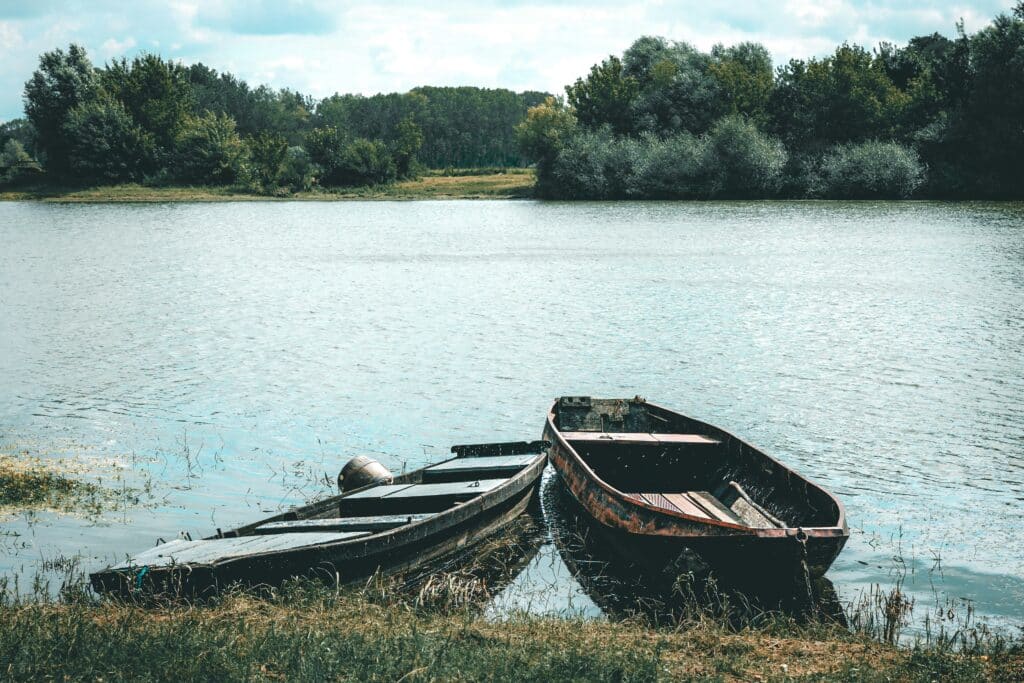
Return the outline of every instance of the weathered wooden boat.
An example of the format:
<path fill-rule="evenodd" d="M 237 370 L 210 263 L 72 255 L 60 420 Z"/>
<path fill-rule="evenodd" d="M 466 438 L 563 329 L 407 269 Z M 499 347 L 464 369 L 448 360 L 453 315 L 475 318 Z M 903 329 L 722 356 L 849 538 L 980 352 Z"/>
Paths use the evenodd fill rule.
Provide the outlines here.
<path fill-rule="evenodd" d="M 348 583 L 374 576 L 413 569 L 476 543 L 522 514 L 534 497 L 548 455 L 546 441 L 453 446 L 454 458 L 394 478 L 378 463 L 361 455 L 348 463 L 338 478 L 342 494 L 199 540 L 176 539 L 137 554 L 125 562 L 90 575 L 93 588 L 102 593 L 197 595 L 231 585 L 276 585 L 291 577 L 306 576 Z"/>
<path fill-rule="evenodd" d="M 562 397 L 554 403 L 547 418 L 543 436 L 551 442 L 549 457 L 571 494 L 597 523 L 612 549 L 655 572 L 670 578 L 687 572 L 714 576 L 731 584 L 754 586 L 804 577 L 809 580 L 823 575 L 842 549 L 849 535 L 843 506 L 833 495 L 751 445 L 721 429 L 652 404 L 642 399 L 601 399 L 586 397 Z"/>

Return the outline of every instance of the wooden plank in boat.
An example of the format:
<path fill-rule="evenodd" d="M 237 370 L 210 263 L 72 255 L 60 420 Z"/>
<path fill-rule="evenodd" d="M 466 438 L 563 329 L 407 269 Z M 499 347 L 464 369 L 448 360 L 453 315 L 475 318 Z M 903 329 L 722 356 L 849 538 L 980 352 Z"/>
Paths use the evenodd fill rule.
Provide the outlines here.
<path fill-rule="evenodd" d="M 676 506 L 664 495 L 660 493 L 646 492 L 639 494 L 641 499 L 648 504 L 675 512 L 680 512 L 681 510 Z"/>
<path fill-rule="evenodd" d="M 482 479 L 472 481 L 428 484 L 419 484 L 408 486 L 387 495 L 388 500 L 393 500 L 409 498 L 432 497 L 442 497 L 453 496 L 461 498 L 470 498 L 491 490 L 509 480 L 504 478 Z"/>
<path fill-rule="evenodd" d="M 632 445 L 675 444 L 706 445 L 713 445 L 721 442 L 706 436 L 697 434 L 663 434 L 616 432 L 562 432 L 562 436 L 568 441 L 588 443 L 614 443 Z"/>
<path fill-rule="evenodd" d="M 132 559 L 128 566 L 134 567 L 147 566 L 167 566 L 173 564 L 206 564 L 219 560 L 272 551 L 289 550 L 367 535 L 367 532 L 350 532 L 306 533 L 298 532 L 279 534 L 203 540 L 186 542 L 165 550 L 170 543 L 158 547 L 163 553 L 152 555 L 148 551 Z"/>
<path fill-rule="evenodd" d="M 720 521 L 743 525 L 743 521 L 738 517 L 709 492 L 705 491 L 690 491 L 686 493 L 695 503 L 701 507 L 712 517 Z"/>
<path fill-rule="evenodd" d="M 423 474 L 425 482 L 455 475 L 464 476 L 483 475 L 514 474 L 537 458 L 536 454 L 466 458 L 458 458 L 434 465 L 426 469 Z"/>
<path fill-rule="evenodd" d="M 344 501 L 359 500 L 377 499 L 385 497 L 410 487 L 412 484 L 388 484 L 384 485 L 375 486 L 369 489 L 345 496 L 340 500 Z"/>
<path fill-rule="evenodd" d="M 711 517 L 702 508 L 697 505 L 684 493 L 667 493 L 663 496 L 674 504 L 679 510 L 685 514 L 697 517 L 710 519 Z"/>
<path fill-rule="evenodd" d="M 350 517 L 341 517 L 283 521 L 266 523 L 254 529 L 257 534 L 275 534 L 283 532 L 346 531 L 367 531 L 376 532 L 390 529 L 431 517 L 431 514 L 408 514 L 404 515 L 385 515 Z"/>

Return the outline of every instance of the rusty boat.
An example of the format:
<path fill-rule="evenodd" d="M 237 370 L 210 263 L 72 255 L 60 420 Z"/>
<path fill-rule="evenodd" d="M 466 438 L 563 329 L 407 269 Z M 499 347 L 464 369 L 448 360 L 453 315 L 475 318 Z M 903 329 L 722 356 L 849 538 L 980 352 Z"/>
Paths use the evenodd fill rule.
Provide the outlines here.
<path fill-rule="evenodd" d="M 670 582 L 685 573 L 712 577 L 732 585 L 756 587 L 778 582 L 809 582 L 824 575 L 850 536 L 843 506 L 832 494 L 739 438 L 719 428 L 653 404 L 643 399 L 605 399 L 568 395 L 555 401 L 547 416 L 543 437 L 551 442 L 549 458 L 570 493 L 593 521 L 611 549 Z"/>
<path fill-rule="evenodd" d="M 463 551 L 517 519 L 534 500 L 547 459 L 548 443 L 538 441 L 453 446 L 455 457 L 396 477 L 379 463 L 363 455 L 350 460 L 339 476 L 341 494 L 196 541 L 186 537 L 162 543 L 89 576 L 96 592 L 124 595 L 202 595 L 230 585 L 275 586 L 292 577 L 313 577 L 346 584 L 373 576 L 413 571 Z"/>

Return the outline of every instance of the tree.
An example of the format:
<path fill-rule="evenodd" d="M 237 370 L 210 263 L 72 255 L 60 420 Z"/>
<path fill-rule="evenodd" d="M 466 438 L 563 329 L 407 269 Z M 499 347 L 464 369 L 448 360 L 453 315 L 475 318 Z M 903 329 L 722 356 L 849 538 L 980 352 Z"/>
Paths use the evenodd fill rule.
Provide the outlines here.
<path fill-rule="evenodd" d="M 707 69 L 717 82 L 729 113 L 744 115 L 753 120 L 760 122 L 766 118 L 766 109 L 774 84 L 771 56 L 765 47 L 759 44 L 746 42 L 727 48 L 717 44 L 712 50 L 712 60 Z"/>
<path fill-rule="evenodd" d="M 38 145 L 44 156 L 47 169 L 58 174 L 67 172 L 68 156 L 68 144 L 63 128 L 71 110 L 96 96 L 98 89 L 98 80 L 84 48 L 72 43 L 66 53 L 59 49 L 44 53 L 40 58 L 39 67 L 24 87 L 25 114 L 38 133 Z"/>
<path fill-rule="evenodd" d="M 423 143 L 423 136 L 422 131 L 411 116 L 407 116 L 397 125 L 396 137 L 390 145 L 395 164 L 398 177 L 404 178 L 409 176 L 416 161 L 416 156 Z"/>
<path fill-rule="evenodd" d="M 263 132 L 247 140 L 248 154 L 251 164 L 253 179 L 266 191 L 276 188 L 283 172 L 288 150 L 288 141 L 283 135 Z"/>
<path fill-rule="evenodd" d="M 563 146 L 571 140 L 577 128 L 577 123 L 574 114 L 553 97 L 548 97 L 542 104 L 529 108 L 525 119 L 514 128 L 520 149 L 525 156 L 537 164 L 537 187 L 541 191 L 550 186 L 549 177 L 554 163 Z"/>
<path fill-rule="evenodd" d="M 861 47 L 844 44 L 831 56 L 820 60 L 812 59 L 806 62 L 793 60 L 779 71 L 776 86 L 769 101 L 769 129 L 791 148 L 801 150 L 818 149 L 842 142 L 892 137 L 897 131 L 897 125 L 908 98 L 890 80 L 881 61 L 877 62 Z"/>
<path fill-rule="evenodd" d="M 778 188 L 782 178 L 782 172 L 787 160 L 787 153 L 780 142 L 765 135 L 753 123 L 742 117 L 733 115 L 717 121 L 707 136 L 703 162 L 709 183 L 708 192 L 711 196 L 731 197 L 760 197 L 772 195 Z"/>
<path fill-rule="evenodd" d="M 101 81 L 106 92 L 123 103 L 134 119 L 146 131 L 151 134 L 163 150 L 168 151 L 172 149 L 179 134 L 193 110 L 191 87 L 188 80 L 188 71 L 180 64 L 164 60 L 157 55 L 145 54 L 129 62 L 124 59 L 112 63 L 102 71 Z"/>
<path fill-rule="evenodd" d="M 237 133 L 234 121 L 227 115 L 208 112 L 200 117 L 190 117 L 183 123 L 176 142 L 175 153 L 176 160 L 175 171 L 178 179 L 188 182 L 206 184 L 230 184 L 242 178 L 244 164 L 247 160 L 247 149 Z"/>
<path fill-rule="evenodd" d="M 8 138 L 0 150 L 0 184 L 14 184 L 41 172 L 41 167 L 26 151 L 18 139 Z"/>
<path fill-rule="evenodd" d="M 578 123 L 592 129 L 608 124 L 616 134 L 626 134 L 633 130 L 633 117 L 632 106 L 639 92 L 638 84 L 635 78 L 624 75 L 621 60 L 613 55 L 598 65 L 594 65 L 586 79 L 577 79 L 574 85 L 566 86 L 567 102 L 574 110 Z"/>
<path fill-rule="evenodd" d="M 136 124 L 121 103 L 107 96 L 103 96 L 75 107 L 70 113 L 63 127 L 63 134 L 68 141 L 68 167 L 75 178 L 92 183 L 139 181 L 145 174 L 153 169 L 155 154 L 155 145 L 152 137 Z"/>

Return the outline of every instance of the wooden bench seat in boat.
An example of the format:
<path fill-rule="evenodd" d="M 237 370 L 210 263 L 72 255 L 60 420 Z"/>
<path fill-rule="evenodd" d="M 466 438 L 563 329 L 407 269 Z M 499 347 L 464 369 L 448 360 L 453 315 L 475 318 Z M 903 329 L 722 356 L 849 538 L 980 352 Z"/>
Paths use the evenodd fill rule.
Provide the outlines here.
<path fill-rule="evenodd" d="M 721 442 L 703 435 L 695 434 L 684 434 L 625 432 L 561 432 L 562 436 L 568 441 L 576 443 L 609 443 L 635 445 L 675 444 L 704 445 L 715 445 Z"/>
<path fill-rule="evenodd" d="M 701 518 L 710 519 L 755 528 L 784 528 L 786 525 L 755 503 L 737 483 L 731 481 L 717 491 L 718 496 L 706 491 L 690 491 L 674 493 L 646 492 L 625 494 L 632 498 L 656 507 Z"/>
<path fill-rule="evenodd" d="M 393 484 L 376 486 L 341 498 L 339 502 L 340 509 L 344 516 L 349 513 L 368 514 L 396 514 L 438 512 L 458 503 L 469 500 L 498 487 L 507 481 L 507 477 L 498 479 L 479 479 L 468 481 L 422 484 Z"/>
<path fill-rule="evenodd" d="M 423 482 L 428 483 L 436 483 L 462 481 L 481 478 L 494 478 L 500 476 L 512 477 L 536 458 L 536 454 L 522 454 L 485 457 L 463 457 L 454 459 L 426 468 L 423 472 Z"/>
<path fill-rule="evenodd" d="M 218 539 L 190 540 L 176 539 L 157 546 L 133 557 L 128 564 L 120 568 L 149 566 L 154 567 L 181 564 L 206 564 L 225 559 L 267 552 L 288 550 L 365 536 L 368 532 L 323 532 L 321 533 L 284 533 L 269 535 L 242 536 Z"/>
<path fill-rule="evenodd" d="M 254 531 L 258 534 L 275 534 L 285 532 L 353 531 L 380 532 L 425 519 L 434 515 L 423 513 L 414 514 L 382 515 L 349 517 L 317 518 L 271 522 L 256 527 Z"/>

